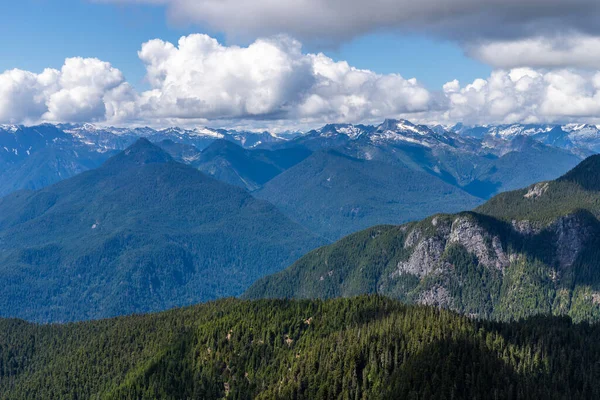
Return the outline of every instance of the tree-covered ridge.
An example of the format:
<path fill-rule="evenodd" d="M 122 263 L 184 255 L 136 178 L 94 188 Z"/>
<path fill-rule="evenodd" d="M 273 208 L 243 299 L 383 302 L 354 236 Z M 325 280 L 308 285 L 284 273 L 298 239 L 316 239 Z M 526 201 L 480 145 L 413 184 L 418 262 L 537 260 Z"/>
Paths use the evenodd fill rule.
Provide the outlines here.
<path fill-rule="evenodd" d="M 538 183 L 527 188 L 497 195 L 475 210 L 480 213 L 490 215 L 503 220 L 526 220 L 544 225 L 548 224 L 560 217 L 581 210 L 587 210 L 596 216 L 600 216 L 600 155 L 590 157 L 583 161 L 576 167 L 563 176 L 554 181 Z"/>
<path fill-rule="evenodd" d="M 287 215 L 318 234 L 331 240 L 336 240 L 348 234 L 379 224 L 398 224 L 425 217 L 437 212 L 455 212 L 465 209 L 470 209 L 480 204 L 482 200 L 471 195 L 459 188 L 425 172 L 414 169 L 397 161 L 392 163 L 356 158 L 337 150 L 318 150 L 301 162 L 266 183 L 255 195 L 274 204 Z"/>
<path fill-rule="evenodd" d="M 0 315 L 44 322 L 68 321 L 107 317 L 138 312 L 158 311 L 222 297 L 239 295 L 258 278 L 277 271 L 324 242 L 280 213 L 273 205 L 254 198 L 244 190 L 218 181 L 189 166 L 176 162 L 166 152 L 147 141 L 140 140 L 130 148 L 110 159 L 101 167 L 35 192 L 18 192 L 0 200 Z"/>
<path fill-rule="evenodd" d="M 542 317 L 511 323 L 484 322 L 430 307 L 409 306 L 381 297 L 359 297 L 351 299 L 301 301 L 267 300 L 250 302 L 230 299 L 162 313 L 64 325 L 35 325 L 16 320 L 0 320 L 0 392 L 5 399 L 57 398 L 64 399 L 322 399 L 462 398 L 466 399 L 597 398 L 600 394 L 600 329 L 599 325 L 573 324 L 568 318 Z"/>
<path fill-rule="evenodd" d="M 373 293 L 386 295 L 412 303 L 437 305 L 476 316 L 508 320 L 541 313 L 566 314 L 577 320 L 600 320 L 600 193 L 588 184 L 600 175 L 600 165 L 594 175 L 595 157 L 586 161 L 559 180 L 537 184 L 525 189 L 498 195 L 475 211 L 451 215 L 436 215 L 419 222 L 398 226 L 375 227 L 349 236 L 331 245 L 313 251 L 282 272 L 259 280 L 244 295 L 248 298 L 327 298 Z"/>

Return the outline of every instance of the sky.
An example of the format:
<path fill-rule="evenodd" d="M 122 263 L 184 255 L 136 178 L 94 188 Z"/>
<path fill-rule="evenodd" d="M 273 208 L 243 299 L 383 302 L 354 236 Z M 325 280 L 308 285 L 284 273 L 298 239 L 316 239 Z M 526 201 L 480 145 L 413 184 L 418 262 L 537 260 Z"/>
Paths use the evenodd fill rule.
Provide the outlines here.
<path fill-rule="evenodd" d="M 1 6 L 0 41 L 0 123 L 87 122 L 116 125 L 187 126 L 203 125 L 282 130 L 333 122 L 367 123 L 389 118 L 405 118 L 418 122 L 452 124 L 599 122 L 600 106 L 600 6 L 596 0 L 382 0 L 253 0 L 8 0 Z"/>

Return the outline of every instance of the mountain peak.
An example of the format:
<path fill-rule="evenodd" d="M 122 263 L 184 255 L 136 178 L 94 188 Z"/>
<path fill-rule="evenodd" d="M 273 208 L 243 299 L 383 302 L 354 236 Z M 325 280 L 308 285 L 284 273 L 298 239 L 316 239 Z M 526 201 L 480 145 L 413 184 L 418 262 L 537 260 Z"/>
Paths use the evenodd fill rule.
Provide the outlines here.
<path fill-rule="evenodd" d="M 166 163 L 174 160 L 172 158 L 168 153 L 158 146 L 152 143 L 147 138 L 140 138 L 133 144 L 118 154 L 106 161 L 104 166 L 127 165 L 142 165 L 160 163 Z"/>
<path fill-rule="evenodd" d="M 592 191 L 600 191 L 600 155 L 593 155 L 584 160 L 577 166 L 559 179 L 557 181 L 567 181 L 576 183 L 583 187 L 584 189 Z"/>

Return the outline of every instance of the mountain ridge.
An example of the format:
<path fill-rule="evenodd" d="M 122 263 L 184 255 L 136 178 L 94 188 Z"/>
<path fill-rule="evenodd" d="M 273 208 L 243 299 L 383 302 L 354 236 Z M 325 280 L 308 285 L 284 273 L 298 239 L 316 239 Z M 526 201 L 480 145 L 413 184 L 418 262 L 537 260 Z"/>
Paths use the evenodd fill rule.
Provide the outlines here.
<path fill-rule="evenodd" d="M 580 185 L 578 181 L 581 176 L 592 178 L 595 185 L 600 171 L 596 156 L 583 162 L 564 177 L 575 176 L 575 180 L 562 178 L 549 182 L 542 182 L 523 189 L 498 195 L 472 212 L 435 215 L 420 221 L 398 226 L 373 227 L 346 237 L 331 245 L 314 250 L 280 273 L 260 279 L 244 294 L 244 298 L 280 297 L 325 298 L 373 293 L 387 295 L 407 302 L 439 306 L 480 317 L 508 320 L 522 318 L 538 313 L 568 315 L 578 321 L 600 321 L 600 272 L 598 265 L 600 242 L 600 192 Z"/>
<path fill-rule="evenodd" d="M 0 281 L 4 288 L 0 301 L 1 314 L 39 321 L 68 321 L 158 310 L 241 293 L 257 277 L 279 269 L 324 241 L 288 219 L 269 203 L 254 199 L 244 190 L 218 181 L 190 166 L 175 162 L 166 152 L 142 138 L 127 150 L 114 157 L 97 169 L 88 171 L 38 191 L 14 193 L 0 200 Z"/>

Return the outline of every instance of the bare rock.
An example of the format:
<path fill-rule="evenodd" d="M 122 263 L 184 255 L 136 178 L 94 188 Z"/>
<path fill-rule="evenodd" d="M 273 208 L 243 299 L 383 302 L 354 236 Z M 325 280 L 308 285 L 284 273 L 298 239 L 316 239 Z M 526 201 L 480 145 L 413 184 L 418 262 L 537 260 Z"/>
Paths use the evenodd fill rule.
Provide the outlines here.
<path fill-rule="evenodd" d="M 524 196 L 524 197 L 529 199 L 533 199 L 537 198 L 541 196 L 547 191 L 549 187 L 549 183 L 545 182 L 547 183 L 540 183 L 533 185 L 530 189 Z"/>
<path fill-rule="evenodd" d="M 589 228 L 585 226 L 584 222 L 576 215 L 569 215 L 559 218 L 552 226 L 552 227 L 557 236 L 556 250 L 556 254 L 559 264 L 563 268 L 567 268 L 572 266 L 583 248 L 585 244 L 591 235 Z"/>
<path fill-rule="evenodd" d="M 437 237 L 432 237 L 423 240 L 416 246 L 408 261 L 400 261 L 395 272 L 391 277 L 399 276 L 403 274 L 410 274 L 423 277 L 432 273 L 436 270 L 445 248 L 445 244 L 443 240 Z"/>
<path fill-rule="evenodd" d="M 490 235 L 472 219 L 467 217 L 459 217 L 453 222 L 448 242 L 451 243 L 459 244 L 466 248 L 468 252 L 474 254 L 482 265 L 493 268 L 503 269 L 510 264 L 509 257 L 503 249 L 499 237 Z"/>
<path fill-rule="evenodd" d="M 410 231 L 405 240 L 404 247 L 407 248 L 413 247 L 418 243 L 422 236 L 422 233 L 420 229 L 416 228 L 411 231 Z"/>

